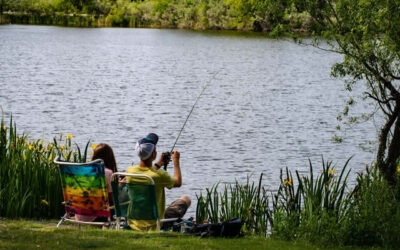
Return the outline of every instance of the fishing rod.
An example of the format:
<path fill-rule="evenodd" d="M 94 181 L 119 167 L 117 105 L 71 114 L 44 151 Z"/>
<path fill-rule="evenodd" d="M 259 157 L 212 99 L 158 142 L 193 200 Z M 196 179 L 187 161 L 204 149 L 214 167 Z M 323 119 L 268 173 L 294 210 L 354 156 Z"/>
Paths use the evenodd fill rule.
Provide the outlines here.
<path fill-rule="evenodd" d="M 170 161 L 171 155 L 175 147 L 184 128 L 186 124 L 194 109 L 200 98 L 203 94 L 208 85 L 213 81 L 220 71 L 220 70 L 213 74 L 213 75 L 210 79 L 203 87 L 201 92 L 196 99 L 183 125 L 180 130 L 176 139 L 170 151 L 166 152 L 164 152 L 163 160 L 164 164 L 164 169 L 166 172 L 168 163 Z"/>

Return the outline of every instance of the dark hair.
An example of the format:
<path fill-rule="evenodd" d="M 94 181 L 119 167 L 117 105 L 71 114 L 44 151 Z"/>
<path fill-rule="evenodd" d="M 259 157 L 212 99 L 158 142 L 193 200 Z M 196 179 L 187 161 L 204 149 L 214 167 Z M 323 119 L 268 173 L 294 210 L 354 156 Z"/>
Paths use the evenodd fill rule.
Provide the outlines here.
<path fill-rule="evenodd" d="M 100 143 L 94 150 L 94 154 L 93 152 L 92 160 L 101 159 L 103 160 L 106 168 L 110 169 L 114 172 L 118 172 L 116 164 L 116 162 L 112 148 L 107 144 L 103 143 Z"/>

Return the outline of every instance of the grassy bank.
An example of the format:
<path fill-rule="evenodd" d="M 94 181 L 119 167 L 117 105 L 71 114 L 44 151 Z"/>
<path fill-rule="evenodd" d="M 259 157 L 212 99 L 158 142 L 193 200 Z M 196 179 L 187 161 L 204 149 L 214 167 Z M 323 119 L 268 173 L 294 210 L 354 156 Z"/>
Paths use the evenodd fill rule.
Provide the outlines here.
<path fill-rule="evenodd" d="M 104 230 L 86 227 L 79 228 L 76 226 L 56 228 L 56 222 L 40 222 L 21 220 L 8 220 L 0 219 L 0 249 L 85 249 L 89 248 L 112 249 L 156 249 L 160 248 L 177 249 L 325 249 L 320 246 L 314 246 L 304 242 L 288 242 L 260 237 L 248 237 L 231 239 L 213 238 L 203 238 L 174 233 L 142 233 L 130 231 L 124 231 Z M 358 249 L 356 248 L 336 248 L 339 249 Z"/>
<path fill-rule="evenodd" d="M 390 248 L 394 248 L 400 244 L 400 204 L 399 199 L 400 185 L 392 186 L 386 182 L 381 173 L 374 167 L 368 167 L 365 172 L 357 175 L 355 186 L 348 183 L 348 177 L 350 172 L 347 168 L 348 160 L 343 167 L 336 166 L 330 161 L 325 162 L 322 159 L 322 172 L 316 176 L 314 172 L 315 167 L 310 161 L 309 165 L 310 171 L 308 175 L 301 175 L 296 171 L 294 175 L 287 169 L 281 172 L 281 183 L 276 193 L 265 190 L 262 184 L 262 173 L 257 186 L 254 182 L 227 184 L 222 190 L 216 186 L 206 189 L 206 194 L 199 194 L 196 212 L 196 221 L 208 220 L 214 223 L 224 221 L 230 218 L 240 218 L 244 223 L 242 230 L 249 235 L 266 235 L 269 227 L 272 237 L 290 241 L 302 240 L 324 246 L 352 245 L 359 246 L 380 246 Z M 396 177 L 400 179 L 400 165 Z"/>
<path fill-rule="evenodd" d="M 73 27 L 112 27 L 112 24 L 103 16 L 85 15 L 83 14 L 81 15 L 56 13 L 50 14 L 43 13 L 39 14 L 33 14 L 21 12 L 17 12 L 13 13 L 4 13 L 0 18 L 0 24 L 25 24 L 48 25 L 66 26 Z"/>
<path fill-rule="evenodd" d="M 331 162 L 322 160 L 322 172 L 317 175 L 314 172 L 315 167 L 309 162 L 309 175 L 301 175 L 296 171 L 294 175 L 287 169 L 281 172 L 280 183 L 277 191 L 272 193 L 263 187 L 262 173 L 258 182 L 236 183 L 219 188 L 217 184 L 199 194 L 196 211 L 196 221 L 208 221 L 212 223 L 218 223 L 234 218 L 240 218 L 243 222 L 242 232 L 248 236 L 257 235 L 265 239 L 267 232 L 274 238 L 292 242 L 303 241 L 324 246 L 377 246 L 391 248 L 400 245 L 400 185 L 390 186 L 375 167 L 368 167 L 365 172 L 357 176 L 355 185 L 348 185 L 347 161 L 343 167 L 337 167 Z M 11 121 L 7 127 L 2 119 L 0 130 L 0 217 L 13 218 L 57 218 L 63 214 L 61 186 L 58 169 L 53 162 L 55 156 L 59 154 L 64 161 L 85 162 L 89 142 L 83 151 L 72 145 L 72 135 L 62 136 L 53 142 L 47 142 L 30 140 L 24 135 L 18 135 L 16 125 Z M 11 222 L 10 228 L 25 230 L 24 222 Z M 270 244 L 261 242 L 258 237 L 256 241 L 248 244 Z M 400 184 L 400 165 L 396 175 Z M 89 239 L 93 231 L 89 230 Z M 5 221 L 6 232 L 8 227 Z M 207 247 L 214 248 L 213 244 Z M 37 229 L 27 228 L 32 231 Z M 55 243 L 51 240 L 48 244 Z"/>
<path fill-rule="evenodd" d="M 309 14 L 304 11 L 304 7 L 296 0 L 217 0 L 213 1 L 205 0 L 155 0 L 133 1 L 128 0 L 108 1 L 100 1 L 96 0 L 88 1 L 50 0 L 42 1 L 16 1 L 8 3 L 0 2 L 3 15 L 0 19 L 1 23 L 6 24 L 10 23 L 17 24 L 38 24 L 89 27 L 141 27 L 174 28 L 200 30 L 234 30 L 263 32 L 273 35 L 292 33 L 302 34 L 311 32 L 313 26 Z"/>
<path fill-rule="evenodd" d="M 74 14 L 54 13 L 50 14 L 42 13 L 10 12 L 5 12 L 0 17 L 0 24 L 19 24 L 42 25 L 50 25 L 72 27 L 89 27 L 93 28 L 112 27 L 143 28 L 167 28 L 178 29 L 201 30 L 222 30 L 239 31 L 262 32 L 271 36 L 290 35 L 309 35 L 311 31 L 309 18 L 307 14 L 298 14 L 287 15 L 282 19 L 283 24 L 267 28 L 259 28 L 253 25 L 242 25 L 222 23 L 218 24 L 200 24 L 193 22 L 185 23 L 183 19 L 176 23 L 175 22 L 161 21 L 156 17 L 152 17 L 150 12 L 147 19 L 142 16 L 128 15 L 121 17 L 85 14 Z"/>

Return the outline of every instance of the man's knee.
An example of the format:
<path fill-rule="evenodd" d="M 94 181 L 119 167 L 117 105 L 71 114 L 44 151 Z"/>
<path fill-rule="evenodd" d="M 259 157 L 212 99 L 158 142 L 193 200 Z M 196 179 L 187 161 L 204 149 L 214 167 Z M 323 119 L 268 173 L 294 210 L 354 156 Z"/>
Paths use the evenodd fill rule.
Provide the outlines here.
<path fill-rule="evenodd" d="M 186 212 L 191 203 L 191 199 L 187 196 L 183 196 L 181 197 L 170 204 L 165 211 L 164 216 L 165 214 L 165 218 L 182 218 Z"/>
<path fill-rule="evenodd" d="M 190 208 L 191 202 L 191 201 L 190 197 L 186 196 L 182 196 L 178 199 L 184 200 L 186 203 L 188 208 L 189 206 Z"/>

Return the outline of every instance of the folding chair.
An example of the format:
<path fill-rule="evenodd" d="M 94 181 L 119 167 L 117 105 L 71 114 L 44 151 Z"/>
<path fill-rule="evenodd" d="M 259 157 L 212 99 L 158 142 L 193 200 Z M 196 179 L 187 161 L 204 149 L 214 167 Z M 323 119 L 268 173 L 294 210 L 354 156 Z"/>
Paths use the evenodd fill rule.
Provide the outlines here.
<path fill-rule="evenodd" d="M 156 220 L 156 230 L 160 230 L 160 224 L 164 222 L 173 222 L 178 220 L 179 218 L 160 219 L 158 214 L 156 194 L 154 181 L 150 176 L 143 174 L 136 174 L 117 172 L 113 173 L 111 182 L 113 194 L 114 205 L 116 220 L 116 229 L 121 230 L 121 218 L 125 218 L 125 227 L 128 219 L 141 220 Z M 129 182 L 119 182 L 120 177 L 129 177 Z M 147 179 L 147 183 L 142 181 Z"/>
<path fill-rule="evenodd" d="M 60 161 L 58 156 L 53 162 L 59 166 L 64 202 L 66 212 L 57 225 L 58 228 L 65 221 L 83 224 L 103 226 L 109 226 L 111 222 L 110 217 L 111 217 L 110 206 L 108 196 L 106 179 L 104 169 L 104 163 L 100 159 L 85 163 L 77 163 Z M 91 222 L 79 221 L 70 217 L 73 215 L 82 215 L 99 217 L 103 217 L 107 218 L 107 222 Z"/>

